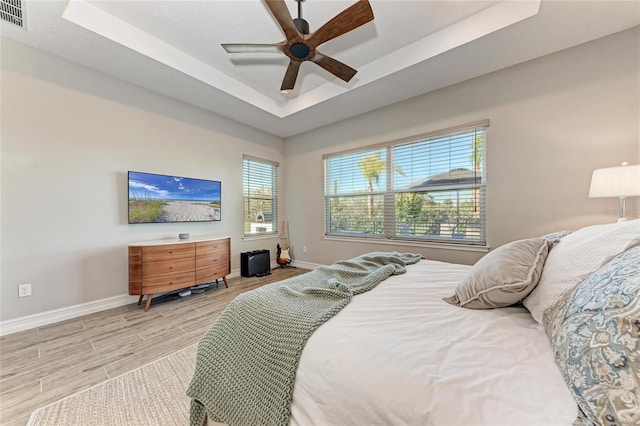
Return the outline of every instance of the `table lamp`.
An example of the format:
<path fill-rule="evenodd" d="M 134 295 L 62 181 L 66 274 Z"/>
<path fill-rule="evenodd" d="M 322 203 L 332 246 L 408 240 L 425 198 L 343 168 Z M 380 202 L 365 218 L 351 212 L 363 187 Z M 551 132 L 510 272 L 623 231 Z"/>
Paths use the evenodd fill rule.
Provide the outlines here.
<path fill-rule="evenodd" d="M 618 197 L 620 201 L 618 222 L 625 221 L 625 198 L 628 197 L 640 196 L 640 165 L 629 165 L 625 161 L 621 166 L 597 169 L 593 171 L 589 195 L 590 198 L 610 197 Z"/>

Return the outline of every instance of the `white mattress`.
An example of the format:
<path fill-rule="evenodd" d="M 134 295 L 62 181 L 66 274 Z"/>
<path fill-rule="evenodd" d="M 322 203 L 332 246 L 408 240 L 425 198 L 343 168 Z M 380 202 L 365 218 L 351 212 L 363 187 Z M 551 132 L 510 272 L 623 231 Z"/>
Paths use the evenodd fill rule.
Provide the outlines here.
<path fill-rule="evenodd" d="M 577 407 L 554 361 L 549 342 L 544 332 L 524 308 L 505 308 L 490 310 L 469 310 L 449 305 L 441 299 L 451 294 L 470 266 L 424 260 L 409 267 L 407 274 L 391 277 L 369 292 L 355 297 L 351 303 L 312 335 L 302 354 L 295 381 L 291 425 L 523 425 L 571 425 L 577 416 Z"/>

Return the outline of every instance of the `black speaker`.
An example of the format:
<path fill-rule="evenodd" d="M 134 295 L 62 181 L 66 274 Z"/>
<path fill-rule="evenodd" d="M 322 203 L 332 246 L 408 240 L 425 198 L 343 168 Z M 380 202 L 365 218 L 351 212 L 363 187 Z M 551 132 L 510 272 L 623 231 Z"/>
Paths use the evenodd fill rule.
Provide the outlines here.
<path fill-rule="evenodd" d="M 270 252 L 267 250 L 256 250 L 254 251 L 241 253 L 241 276 L 246 277 L 267 275 L 271 273 L 270 264 Z"/>

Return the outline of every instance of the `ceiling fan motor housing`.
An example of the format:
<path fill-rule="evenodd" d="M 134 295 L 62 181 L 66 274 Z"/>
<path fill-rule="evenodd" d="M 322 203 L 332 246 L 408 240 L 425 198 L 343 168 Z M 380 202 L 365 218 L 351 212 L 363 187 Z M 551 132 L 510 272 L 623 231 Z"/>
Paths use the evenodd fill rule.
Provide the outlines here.
<path fill-rule="evenodd" d="M 306 45 L 302 43 L 295 43 L 289 47 L 289 50 L 292 57 L 296 59 L 303 60 L 309 56 L 311 52 L 311 49 Z"/>
<path fill-rule="evenodd" d="M 308 35 L 310 31 L 308 22 L 304 19 L 300 17 L 293 19 L 294 24 L 297 29 L 299 33 L 303 34 Z"/>
<path fill-rule="evenodd" d="M 295 59 L 303 60 L 309 57 L 311 50 L 306 44 L 297 42 L 290 45 L 289 50 L 292 58 Z M 309 23 L 304 19 L 300 17 L 293 19 L 294 24 L 299 33 L 305 35 L 309 35 Z"/>

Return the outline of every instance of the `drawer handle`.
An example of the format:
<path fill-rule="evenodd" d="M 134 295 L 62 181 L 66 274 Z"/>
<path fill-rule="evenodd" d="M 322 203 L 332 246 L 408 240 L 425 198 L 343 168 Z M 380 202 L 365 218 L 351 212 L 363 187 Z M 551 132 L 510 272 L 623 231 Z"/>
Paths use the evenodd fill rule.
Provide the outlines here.
<path fill-rule="evenodd" d="M 173 266 L 170 266 L 169 269 L 172 270 L 173 268 Z"/>
<path fill-rule="evenodd" d="M 174 251 L 169 251 L 169 254 L 172 254 L 173 252 Z"/>

